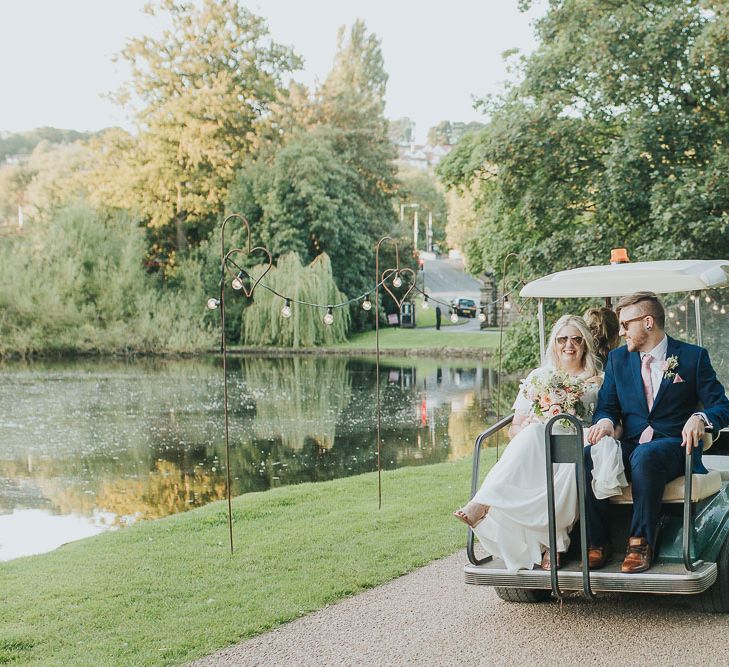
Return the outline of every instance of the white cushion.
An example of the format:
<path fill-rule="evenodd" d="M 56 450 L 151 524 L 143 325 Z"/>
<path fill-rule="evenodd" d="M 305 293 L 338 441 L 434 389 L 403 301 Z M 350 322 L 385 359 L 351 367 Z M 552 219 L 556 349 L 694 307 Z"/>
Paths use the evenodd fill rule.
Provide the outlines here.
<path fill-rule="evenodd" d="M 706 474 L 696 474 L 692 475 L 692 492 L 691 501 L 694 502 L 708 497 L 718 492 L 722 486 L 722 476 L 720 472 L 715 470 L 711 470 Z M 681 476 L 673 480 L 666 485 L 663 496 L 662 501 L 670 503 L 683 502 L 684 498 L 684 493 L 685 477 Z M 614 496 L 610 498 L 610 502 L 618 504 L 629 504 L 633 502 L 632 491 L 632 487 L 630 484 L 620 496 Z"/>

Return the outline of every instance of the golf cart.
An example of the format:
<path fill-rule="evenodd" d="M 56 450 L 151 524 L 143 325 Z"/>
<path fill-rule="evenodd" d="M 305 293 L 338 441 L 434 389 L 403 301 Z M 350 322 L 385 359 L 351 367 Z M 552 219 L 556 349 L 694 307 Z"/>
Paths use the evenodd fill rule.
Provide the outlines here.
<path fill-rule="evenodd" d="M 536 602 L 562 596 L 562 591 L 582 591 L 590 599 L 597 592 L 621 592 L 689 595 L 699 609 L 712 612 L 729 612 L 729 454 L 714 453 L 721 448 L 717 445 L 711 455 L 702 456 L 709 474 L 692 474 L 691 454 L 686 456 L 685 475 L 669 483 L 665 490 L 653 565 L 649 570 L 638 574 L 622 574 L 620 567 L 630 525 L 632 496 L 630 486 L 619 496 L 611 498 L 610 532 L 612 557 L 606 567 L 596 571 L 589 571 L 585 519 L 580 520 L 580 540 L 574 539 L 564 568 L 547 571 L 540 569 L 509 571 L 501 560 L 488 555 L 482 558 L 476 557 L 473 531 L 468 530 L 467 550 L 469 562 L 465 567 L 466 583 L 494 586 L 501 599 L 516 602 Z M 702 345 L 701 290 L 729 287 L 729 261 L 711 260 L 685 260 L 632 263 L 585 267 L 555 273 L 531 282 L 524 286 L 519 295 L 537 299 L 541 358 L 545 357 L 545 330 L 544 299 L 604 297 L 609 305 L 612 298 L 639 290 L 649 290 L 659 294 L 684 293 L 692 295 L 697 344 Z M 552 464 L 562 462 L 576 464 L 580 516 L 585 518 L 584 503 L 585 474 L 582 451 L 584 445 L 582 424 L 572 416 L 560 415 L 547 422 L 545 443 L 551 563 L 556 562 L 556 533 L 554 515 Z M 477 437 L 474 451 L 471 490 L 473 496 L 480 486 L 479 463 L 482 442 L 513 422 L 513 414 L 502 419 Z M 566 416 L 575 426 L 570 435 L 552 427 Z M 705 453 L 717 440 L 721 433 L 707 434 L 702 447 Z M 724 434 L 722 446 L 729 442 L 729 434 Z M 687 300 L 683 310 L 692 305 Z"/>

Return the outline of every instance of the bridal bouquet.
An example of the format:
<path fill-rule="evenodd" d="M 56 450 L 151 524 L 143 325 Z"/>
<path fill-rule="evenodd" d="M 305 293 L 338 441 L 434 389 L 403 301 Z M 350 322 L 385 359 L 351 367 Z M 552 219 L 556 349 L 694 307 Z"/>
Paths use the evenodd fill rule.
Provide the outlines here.
<path fill-rule="evenodd" d="M 548 375 L 534 376 L 522 385 L 522 390 L 527 399 L 531 402 L 533 413 L 539 417 L 552 417 L 564 413 L 584 417 L 586 412 L 585 405 L 580 401 L 588 388 L 588 383 L 559 370 Z"/>

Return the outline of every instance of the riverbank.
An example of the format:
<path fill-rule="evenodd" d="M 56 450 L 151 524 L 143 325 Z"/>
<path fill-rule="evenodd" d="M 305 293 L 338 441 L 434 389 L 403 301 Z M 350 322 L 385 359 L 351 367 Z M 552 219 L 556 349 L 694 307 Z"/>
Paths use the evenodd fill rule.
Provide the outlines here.
<path fill-rule="evenodd" d="M 458 332 L 452 330 L 418 329 L 382 329 L 380 333 L 380 354 L 389 356 L 451 358 L 458 357 L 488 359 L 498 352 L 499 332 L 492 330 L 488 331 Z M 287 356 L 294 355 L 325 355 L 368 356 L 376 353 L 376 332 L 370 331 L 355 335 L 347 342 L 327 347 L 290 349 L 284 348 L 229 346 L 227 351 L 232 354 L 249 355 Z"/>
<path fill-rule="evenodd" d="M 3 636 L 0 640 L 0 663 L 13 661 L 49 664 L 76 664 L 81 660 L 88 664 L 143 665 L 177 664 L 201 657 L 394 578 L 456 551 L 465 541 L 465 527 L 451 517 L 452 510 L 468 496 L 470 460 L 385 471 L 382 477 L 383 509 L 377 508 L 377 476 L 373 473 L 327 482 L 306 484 L 243 495 L 233 500 L 235 553 L 229 552 L 226 502 L 218 502 L 199 509 L 69 544 L 52 553 L 0 563 L 0 583 L 5 600 L 0 613 Z M 492 463 L 496 453 L 489 449 L 484 455 L 484 469 Z"/>
<path fill-rule="evenodd" d="M 380 331 L 380 354 L 388 356 L 449 358 L 472 358 L 487 359 L 498 353 L 499 339 L 499 330 L 467 332 L 458 332 L 457 327 L 462 325 L 454 325 L 449 329 L 438 330 L 425 328 L 407 329 L 388 328 Z M 298 348 L 253 347 L 228 344 L 227 350 L 230 355 L 280 356 L 324 356 L 328 355 L 349 356 L 370 356 L 376 353 L 376 332 L 371 331 L 353 335 L 347 342 L 326 347 Z M 219 347 L 208 347 L 195 351 L 156 351 L 127 349 L 116 352 L 71 349 L 26 355 L 21 355 L 10 352 L 0 355 L 0 361 L 16 361 L 20 359 L 62 359 L 106 357 L 113 358 L 156 357 L 183 358 L 193 358 L 197 356 L 220 353 Z"/>

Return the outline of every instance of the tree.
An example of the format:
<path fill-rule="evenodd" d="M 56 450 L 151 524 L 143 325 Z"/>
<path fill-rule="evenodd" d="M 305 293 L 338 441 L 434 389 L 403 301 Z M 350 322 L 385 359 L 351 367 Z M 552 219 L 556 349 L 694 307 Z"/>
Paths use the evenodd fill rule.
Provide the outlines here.
<path fill-rule="evenodd" d="M 415 141 L 415 122 L 407 116 L 399 119 L 389 121 L 389 128 L 388 135 L 391 142 L 396 145 L 401 146 L 408 146 Z"/>
<path fill-rule="evenodd" d="M 607 0 L 555 0 L 537 26 L 540 46 L 522 65 L 523 81 L 506 90 L 503 97 L 483 103 L 493 114 L 487 127 L 477 135 L 467 135 L 437 169 L 446 185 L 463 188 L 477 184 L 476 210 L 480 222 L 468 250 L 474 271 L 492 267 L 498 271 L 507 252 L 518 252 L 529 277 L 581 264 L 606 262 L 611 247 L 627 246 L 635 260 L 725 256 L 729 250 L 729 190 L 723 177 L 727 167 L 729 89 L 726 84 L 729 56 L 725 43 L 729 19 L 726 3 L 704 0 L 615 3 Z"/>
<path fill-rule="evenodd" d="M 131 39 L 119 55 L 132 67 L 132 81 L 115 96 L 122 104 L 136 98 L 144 105 L 135 113 L 140 135 L 128 148 L 118 172 L 106 171 L 101 174 L 106 189 L 122 209 L 133 201 L 145 220 L 153 227 L 175 226 L 175 247 L 184 251 L 190 230 L 201 239 L 209 230 L 209 224 L 221 213 L 236 169 L 255 147 L 260 124 L 265 124 L 267 110 L 282 91 L 282 75 L 300 68 L 300 60 L 291 50 L 272 41 L 263 19 L 253 14 L 233 0 L 203 0 L 199 3 L 170 0 L 162 0 L 148 9 L 150 14 L 167 13 L 173 25 L 158 39 L 147 37 Z M 117 176 L 124 176 L 125 192 L 119 192 Z"/>
<path fill-rule="evenodd" d="M 455 122 L 445 121 L 441 121 L 439 124 L 429 129 L 428 134 L 428 143 L 432 145 L 450 146 L 458 143 L 464 135 L 482 130 L 485 125 L 482 123 L 474 121 L 467 123 L 459 121 Z"/>
<path fill-rule="evenodd" d="M 436 181 L 432 175 L 416 169 L 401 168 L 399 178 L 401 185 L 398 195 L 399 204 L 417 204 L 419 221 L 419 249 L 424 249 L 426 240 L 425 233 L 427 227 L 429 214 L 432 215 L 433 225 L 433 242 L 442 246 L 445 245 L 445 232 L 448 212 L 442 188 Z M 400 235 L 409 239 L 412 235 L 412 224 L 407 219 L 400 231 Z M 412 221 L 412 212 L 408 210 L 408 219 Z"/>
<path fill-rule="evenodd" d="M 276 257 L 292 251 L 297 253 L 302 263 L 311 263 L 323 252 L 331 258 L 333 276 L 339 289 L 350 298 L 364 293 L 374 286 L 373 254 L 376 241 L 391 230 L 396 223 L 393 199 L 397 188 L 394 163 L 395 151 L 387 137 L 387 122 L 383 116 L 386 76 L 378 40 L 368 33 L 362 22 L 356 22 L 348 35 L 340 29 L 334 66 L 321 88 L 314 93 L 305 108 L 300 91 L 290 112 L 292 117 L 308 120 L 307 127 L 294 128 L 284 103 L 277 110 L 276 124 L 283 129 L 282 143 L 271 141 L 255 156 L 249 158 L 239 172 L 229 200 L 229 209 L 243 212 L 253 225 L 257 239 L 266 245 Z M 361 326 L 365 320 L 356 304 L 351 311 L 356 327 Z"/>

